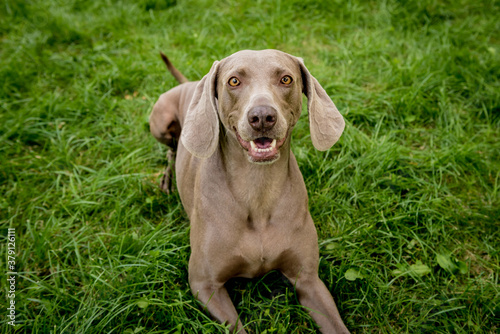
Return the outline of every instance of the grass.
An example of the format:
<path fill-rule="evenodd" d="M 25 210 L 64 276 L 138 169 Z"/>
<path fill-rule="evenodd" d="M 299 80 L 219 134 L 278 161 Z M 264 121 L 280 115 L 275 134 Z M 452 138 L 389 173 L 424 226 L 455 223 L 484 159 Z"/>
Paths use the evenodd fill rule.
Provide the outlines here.
<path fill-rule="evenodd" d="M 157 55 L 162 49 L 189 79 L 200 79 L 215 61 L 241 49 L 276 48 L 304 58 L 306 65 L 328 92 L 347 121 L 347 127 L 339 143 L 326 153 L 313 150 L 305 113 L 294 131 L 292 147 L 308 187 L 311 211 L 320 236 L 320 275 L 334 296 L 344 320 L 353 333 L 497 333 L 500 327 L 499 247 L 500 111 L 500 9 L 497 1 L 310 1 L 306 0 L 272 1 L 145 0 L 139 1 L 25 1 L 3 0 L 0 4 L 0 196 L 1 264 L 6 269 L 7 227 L 16 227 L 16 262 L 18 274 L 16 290 L 17 327 L 7 325 L 7 311 L 2 306 L 1 333 L 226 333 L 225 327 L 211 320 L 188 291 L 189 224 L 177 194 L 165 195 L 157 187 L 165 161 L 165 150 L 148 134 L 147 118 L 158 95 L 176 85 Z M 292 287 L 273 272 L 260 279 L 230 281 L 231 295 L 251 333 L 317 333 L 317 328 L 298 303 Z M 0 289 L 7 291 L 6 279 L 0 280 Z"/>

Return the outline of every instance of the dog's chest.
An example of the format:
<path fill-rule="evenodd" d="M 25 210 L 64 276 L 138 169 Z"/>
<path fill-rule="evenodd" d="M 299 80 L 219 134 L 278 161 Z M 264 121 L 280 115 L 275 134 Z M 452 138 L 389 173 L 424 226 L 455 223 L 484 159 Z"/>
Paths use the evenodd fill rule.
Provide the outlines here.
<path fill-rule="evenodd" d="M 288 233 L 281 227 L 270 225 L 264 226 L 257 228 L 249 228 L 245 233 L 241 235 L 241 239 L 238 245 L 238 256 L 240 260 L 240 273 L 236 276 L 246 277 L 250 278 L 262 275 L 274 269 L 279 269 L 283 256 L 290 247 Z"/>

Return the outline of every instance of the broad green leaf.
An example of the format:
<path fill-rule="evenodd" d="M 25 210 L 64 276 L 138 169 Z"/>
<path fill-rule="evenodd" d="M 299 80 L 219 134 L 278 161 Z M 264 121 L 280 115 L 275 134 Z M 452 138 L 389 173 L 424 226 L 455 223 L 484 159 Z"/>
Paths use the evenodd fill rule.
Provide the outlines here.
<path fill-rule="evenodd" d="M 408 115 L 405 119 L 406 121 L 410 123 L 415 121 L 416 120 L 416 116 L 414 115 Z"/>
<path fill-rule="evenodd" d="M 454 273 L 457 269 L 456 265 L 453 262 L 450 257 L 450 255 L 438 254 L 436 255 L 436 259 L 440 267 L 445 270 L 451 273 Z"/>
<path fill-rule="evenodd" d="M 358 270 L 351 268 L 347 270 L 344 275 L 345 278 L 350 281 L 354 281 L 359 278 L 359 279 L 363 279 L 364 277 Z"/>
<path fill-rule="evenodd" d="M 400 274 L 405 274 L 407 271 L 407 266 L 403 264 L 398 264 L 396 265 L 398 269 L 393 270 L 392 273 L 395 276 L 402 275 Z"/>
<path fill-rule="evenodd" d="M 468 271 L 468 267 L 466 263 L 462 261 L 457 261 L 457 263 L 458 269 L 461 274 L 466 274 Z"/>
<path fill-rule="evenodd" d="M 423 264 L 419 259 L 416 263 L 409 266 L 405 264 L 401 264 L 397 265 L 398 269 L 393 270 L 392 273 L 394 276 L 405 275 L 412 273 L 413 274 L 420 277 L 424 276 L 432 272 L 431 271 L 431 270 L 427 265 Z"/>
<path fill-rule="evenodd" d="M 148 301 L 144 299 L 137 301 L 137 306 L 140 308 L 144 309 L 148 307 L 149 305 L 149 301 Z"/>
<path fill-rule="evenodd" d="M 332 243 L 328 243 L 325 248 L 328 251 L 330 251 L 340 248 L 340 244 L 337 242 L 330 242 Z"/>
<path fill-rule="evenodd" d="M 431 269 L 426 265 L 424 264 L 419 260 L 414 264 L 409 267 L 412 272 L 421 277 L 430 273 L 431 273 Z"/>

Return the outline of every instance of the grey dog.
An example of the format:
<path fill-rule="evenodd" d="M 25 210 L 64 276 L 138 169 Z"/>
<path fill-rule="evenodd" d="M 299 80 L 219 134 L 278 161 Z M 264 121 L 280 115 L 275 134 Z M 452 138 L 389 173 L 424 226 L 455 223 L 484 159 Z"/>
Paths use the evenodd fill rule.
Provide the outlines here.
<path fill-rule="evenodd" d="M 209 72 L 199 82 L 190 82 L 164 57 L 169 69 L 181 84 L 161 95 L 150 116 L 150 130 L 157 140 L 177 150 L 175 168 L 178 191 L 191 223 L 190 239 L 189 282 L 192 291 L 205 306 L 212 316 L 222 323 L 228 323 L 236 333 L 246 333 L 224 285 L 232 277 L 255 277 L 276 269 L 289 279 L 295 287 L 300 303 L 305 306 L 323 333 L 349 333 L 341 318 L 331 294 L 318 276 L 319 254 L 317 233 L 308 208 L 308 197 L 304 181 L 296 160 L 290 149 L 291 133 L 300 116 L 302 108 L 302 94 L 306 94 L 312 143 L 317 150 L 326 150 L 336 143 L 343 131 L 345 124 L 343 118 L 325 91 L 304 65 L 302 59 L 277 50 L 250 51 L 246 49 L 214 63 Z M 170 174 L 166 173 L 165 188 L 168 188 Z"/>

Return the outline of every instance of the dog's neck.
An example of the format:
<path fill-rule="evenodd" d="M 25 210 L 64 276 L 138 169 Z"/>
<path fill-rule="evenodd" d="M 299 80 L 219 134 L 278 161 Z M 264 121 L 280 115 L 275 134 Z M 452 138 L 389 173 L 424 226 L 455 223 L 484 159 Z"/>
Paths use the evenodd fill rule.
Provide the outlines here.
<path fill-rule="evenodd" d="M 275 162 L 264 164 L 258 164 L 250 162 L 248 158 L 248 154 L 240 145 L 235 138 L 228 134 L 224 134 L 221 141 L 220 153 L 222 158 L 222 162 L 227 176 L 228 186 L 236 201 L 241 205 L 253 213 L 258 212 L 264 221 L 269 216 L 283 192 L 289 177 L 290 143 L 290 135 L 280 149 L 280 156 Z M 253 218 L 259 220 L 259 216 Z"/>

